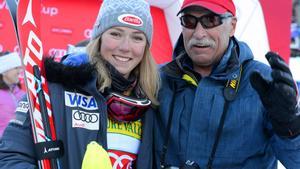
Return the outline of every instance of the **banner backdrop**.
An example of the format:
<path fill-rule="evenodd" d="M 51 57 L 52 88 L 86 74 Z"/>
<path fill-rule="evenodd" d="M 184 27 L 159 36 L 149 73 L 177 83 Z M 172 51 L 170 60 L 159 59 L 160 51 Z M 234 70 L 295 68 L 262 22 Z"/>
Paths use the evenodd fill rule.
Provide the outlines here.
<path fill-rule="evenodd" d="M 87 3 L 86 1 L 82 0 L 71 1 L 67 0 L 43 0 L 42 3 L 42 14 L 41 18 L 42 34 L 42 39 L 44 46 L 45 51 L 45 55 L 54 56 L 60 57 L 66 54 L 67 44 L 75 44 L 82 40 L 90 38 L 91 29 L 95 20 L 97 16 L 100 5 L 98 0 L 91 0 Z"/>
<path fill-rule="evenodd" d="M 66 54 L 68 44 L 75 44 L 83 40 L 90 38 L 93 25 L 97 16 L 102 0 L 89 0 L 88 3 L 84 0 L 68 1 L 70 0 L 42 0 L 41 21 L 41 36 L 44 47 L 44 55 L 60 57 Z M 171 59 L 172 47 L 166 22 L 163 9 L 155 6 L 151 6 L 151 12 L 154 18 L 154 32 L 153 43 L 151 49 L 157 63 L 163 63 Z M 9 12 L 4 0 L 0 0 L 0 52 L 8 50 L 11 51 L 17 51 L 18 49 L 16 45 L 16 39 Z"/>
<path fill-rule="evenodd" d="M 241 40 L 246 41 L 252 49 L 256 59 L 264 61 L 264 54 L 270 49 L 279 53 L 288 63 L 290 52 L 290 27 L 292 7 L 292 0 L 266 0 L 262 1 L 256 0 L 234 0 L 237 7 L 238 23 L 236 37 Z M 102 0 L 89 0 L 88 2 L 84 0 L 42 0 L 42 7 L 41 26 L 42 40 L 44 45 L 45 55 L 61 57 L 65 54 L 68 44 L 75 44 L 83 40 L 90 38 L 91 30 L 101 4 Z M 157 63 L 163 63 L 171 60 L 172 49 L 181 30 L 179 21 L 176 15 L 179 9 L 182 0 L 146 0 L 152 5 L 151 12 L 154 18 L 154 32 L 153 43 L 151 49 L 153 55 Z M 4 0 L 0 0 L 0 52 L 8 50 L 13 51 L 17 51 L 15 34 L 13 28 L 6 4 Z"/>

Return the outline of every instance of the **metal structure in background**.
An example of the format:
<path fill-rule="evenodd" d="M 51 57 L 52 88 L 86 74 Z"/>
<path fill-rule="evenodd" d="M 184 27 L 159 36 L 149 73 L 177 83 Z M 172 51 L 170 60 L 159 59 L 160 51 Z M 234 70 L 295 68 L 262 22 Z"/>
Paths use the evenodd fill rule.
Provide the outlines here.
<path fill-rule="evenodd" d="M 300 0 L 293 0 L 293 18 L 294 22 L 296 22 L 299 26 L 300 24 Z"/>
<path fill-rule="evenodd" d="M 300 57 L 300 0 L 293 0 L 293 8 L 292 15 L 291 32 L 291 46 L 290 44 L 291 52 L 291 57 Z"/>

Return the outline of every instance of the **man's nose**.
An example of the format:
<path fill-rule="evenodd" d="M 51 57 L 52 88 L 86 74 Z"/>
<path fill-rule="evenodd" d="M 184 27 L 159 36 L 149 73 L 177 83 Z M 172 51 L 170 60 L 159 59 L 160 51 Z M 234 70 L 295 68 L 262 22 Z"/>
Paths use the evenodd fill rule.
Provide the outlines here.
<path fill-rule="evenodd" d="M 206 36 L 207 33 L 205 27 L 204 29 L 200 22 L 197 22 L 197 24 L 194 31 L 193 35 L 197 38 L 201 39 L 202 38 L 205 36 Z"/>

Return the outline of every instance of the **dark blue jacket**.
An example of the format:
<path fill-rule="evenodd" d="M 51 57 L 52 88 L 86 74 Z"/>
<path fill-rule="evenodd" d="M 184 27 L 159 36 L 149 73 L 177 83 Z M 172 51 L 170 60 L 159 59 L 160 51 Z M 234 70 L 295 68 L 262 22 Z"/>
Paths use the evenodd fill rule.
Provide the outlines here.
<path fill-rule="evenodd" d="M 105 148 L 107 148 L 107 115 L 105 98 L 97 91 L 96 84 L 96 76 L 91 65 L 85 64 L 73 69 L 69 69 L 65 66 L 60 64 L 51 63 L 46 65 L 47 77 L 49 82 L 50 100 L 51 100 L 57 135 L 58 139 L 63 141 L 64 149 L 65 153 L 60 160 L 61 169 L 80 169 L 83 157 L 85 153 L 87 144 L 92 141 L 96 141 Z M 26 99 L 20 103 L 16 113 L 16 119 L 12 120 L 6 129 L 0 143 L 0 169 L 36 169 L 37 167 L 30 121 Z M 149 109 L 142 120 L 142 139 L 139 151 L 137 163 L 137 168 L 143 168 L 152 169 L 152 140 L 153 110 Z M 74 120 L 72 114 L 79 110 L 89 114 L 98 117 L 98 120 L 91 122 L 79 122 L 83 127 L 74 127 Z M 86 62 L 86 55 L 75 56 L 71 54 L 70 59 L 66 60 L 65 64 L 70 64 L 77 65 Z"/>
<path fill-rule="evenodd" d="M 170 128 L 170 133 L 169 142 L 166 155 L 166 164 L 173 166 L 180 166 L 187 160 L 194 161 L 203 169 L 206 167 L 216 135 L 216 133 L 225 103 L 224 94 L 224 87 L 228 81 L 236 77 L 240 77 L 237 94 L 233 101 L 229 102 L 228 110 L 223 129 L 216 152 L 212 168 L 215 169 L 273 169 L 277 168 L 277 159 L 281 161 L 288 169 L 300 169 L 300 136 L 293 139 L 283 139 L 278 137 L 273 131 L 265 109 L 258 94 L 252 87 L 249 80 L 250 75 L 254 70 L 262 73 L 265 77 L 270 79 L 270 75 L 271 71 L 270 67 L 260 62 L 253 60 L 253 54 L 247 45 L 234 39 L 232 39 L 226 52 L 219 63 L 214 67 L 212 72 L 209 76 L 201 78 L 190 69 L 191 62 L 185 52 L 182 45 L 182 40 L 178 45 L 175 51 L 176 54 L 173 61 L 161 68 L 161 73 L 162 85 L 159 95 L 160 107 L 155 119 L 154 135 L 155 157 L 155 168 L 159 168 L 160 157 L 163 143 L 166 139 L 166 128 L 170 113 L 173 113 L 172 124 Z M 184 74 L 190 74 L 198 84 L 197 86 L 190 83 L 182 78 Z"/>

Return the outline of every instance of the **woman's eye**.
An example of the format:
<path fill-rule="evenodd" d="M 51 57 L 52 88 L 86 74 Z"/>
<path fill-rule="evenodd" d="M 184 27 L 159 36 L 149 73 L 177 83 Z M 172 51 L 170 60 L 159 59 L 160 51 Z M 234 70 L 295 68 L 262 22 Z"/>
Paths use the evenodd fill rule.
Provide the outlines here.
<path fill-rule="evenodd" d="M 120 33 L 116 32 L 112 32 L 109 34 L 116 37 L 120 37 L 122 35 Z"/>
<path fill-rule="evenodd" d="M 143 41 L 145 39 L 143 37 L 139 36 L 135 36 L 132 38 L 136 41 Z"/>

